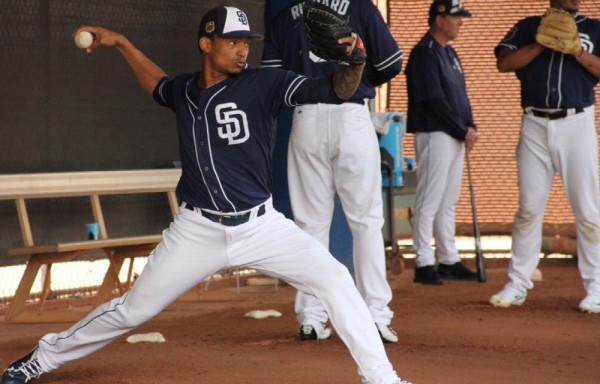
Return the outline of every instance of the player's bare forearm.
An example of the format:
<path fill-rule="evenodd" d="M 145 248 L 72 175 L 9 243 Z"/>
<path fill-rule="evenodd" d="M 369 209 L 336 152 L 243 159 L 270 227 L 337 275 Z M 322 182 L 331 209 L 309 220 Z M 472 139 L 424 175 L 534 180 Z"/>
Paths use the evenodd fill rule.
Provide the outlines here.
<path fill-rule="evenodd" d="M 497 68 L 499 72 L 514 72 L 526 66 L 538 56 L 545 48 L 538 44 L 534 43 L 520 48 L 516 50 L 512 50 L 508 48 L 504 48 L 498 55 L 497 62 Z"/>
<path fill-rule="evenodd" d="M 578 62 L 591 74 L 596 78 L 600 78 L 600 57 L 597 56 L 584 50 L 579 56 L 575 56 Z"/>
<path fill-rule="evenodd" d="M 138 82 L 147 95 L 151 96 L 156 86 L 161 79 L 166 76 L 166 73 L 133 45 L 125 37 L 122 44 L 117 44 L 117 48 L 130 66 Z"/>
<path fill-rule="evenodd" d="M 343 100 L 349 100 L 356 91 L 360 83 L 365 64 L 362 65 L 343 67 L 333 74 L 333 89 L 338 97 Z"/>
<path fill-rule="evenodd" d="M 165 77 L 166 73 L 134 46 L 125 36 L 110 30 L 100 27 L 80 27 L 73 33 L 75 34 L 83 30 L 91 32 L 94 36 L 94 41 L 91 46 L 87 48 L 87 52 L 91 53 L 96 49 L 100 47 L 114 47 L 119 51 L 131 68 L 138 82 L 147 95 L 152 96 L 153 91 L 161 78 Z"/>

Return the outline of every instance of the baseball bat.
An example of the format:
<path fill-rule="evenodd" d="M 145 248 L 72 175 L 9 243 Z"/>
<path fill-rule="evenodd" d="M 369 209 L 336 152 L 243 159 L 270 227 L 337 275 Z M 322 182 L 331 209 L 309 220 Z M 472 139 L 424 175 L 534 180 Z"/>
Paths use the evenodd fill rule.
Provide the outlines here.
<path fill-rule="evenodd" d="M 469 158 L 469 152 L 467 148 L 466 153 L 467 172 L 468 178 L 468 184 L 470 195 L 471 204 L 472 212 L 473 226 L 475 245 L 476 263 L 477 277 L 479 282 L 483 283 L 487 281 L 486 271 L 481 243 L 481 239 L 477 216 L 476 209 L 474 192 L 471 174 L 471 170 Z"/>

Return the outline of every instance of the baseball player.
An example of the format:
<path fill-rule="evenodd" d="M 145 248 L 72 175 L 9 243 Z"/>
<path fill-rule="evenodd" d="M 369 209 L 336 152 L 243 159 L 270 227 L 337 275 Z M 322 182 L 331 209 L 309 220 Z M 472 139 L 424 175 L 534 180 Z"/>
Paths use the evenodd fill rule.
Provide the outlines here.
<path fill-rule="evenodd" d="M 301 228 L 319 240 L 325 247 L 329 247 L 329 233 L 333 215 L 335 193 L 339 195 L 352 235 L 354 264 L 356 284 L 384 341 L 394 343 L 398 341 L 398 336 L 390 326 L 393 314 L 388 305 L 392 298 L 392 292 L 386 278 L 385 254 L 382 227 L 384 223 L 381 187 L 381 169 L 379 145 L 366 102 L 375 96 L 375 87 L 387 82 L 400 72 L 402 54 L 377 8 L 371 0 L 348 0 L 336 2 L 321 2 L 342 17 L 348 19 L 352 28 L 364 40 L 367 51 L 366 67 L 357 92 L 344 104 L 318 103 L 295 107 L 288 151 L 288 181 L 290 200 L 295 222 Z M 303 1 L 297 1 L 277 15 L 267 31 L 264 47 L 262 66 L 287 69 L 310 76 L 330 76 L 340 65 L 322 60 L 310 51 L 303 23 Z M 299 290 L 296 297 L 295 308 L 300 328 L 300 340 L 316 340 L 329 338 L 332 332 L 326 325 L 328 318 L 324 305 L 318 298 L 308 292 Z"/>
<path fill-rule="evenodd" d="M 220 6 L 207 12 L 199 25 L 198 46 L 201 52 L 202 70 L 170 78 L 122 35 L 99 27 L 83 27 L 74 32 L 89 31 L 96 37 L 88 53 L 100 47 L 115 47 L 127 61 L 144 91 L 160 104 L 173 110 L 176 115 L 182 165 L 182 176 L 176 189 L 182 201 L 179 214 L 163 233 L 163 239 L 149 257 L 147 265 L 131 290 L 122 296 L 100 306 L 66 331 L 44 335 L 33 351 L 10 365 L 4 372 L 1 384 L 24 384 L 70 361 L 87 356 L 156 315 L 173 301 L 211 275 L 225 267 L 249 267 L 283 280 L 320 298 L 330 315 L 333 323 L 357 363 L 363 383 L 407 383 L 398 378 L 386 356 L 384 348 L 367 308 L 355 287 L 347 268 L 333 258 L 323 246 L 274 209 L 271 200 L 271 162 L 275 119 L 282 107 L 310 101 L 338 102 L 351 96 L 358 84 L 363 65 L 344 68 L 343 75 L 334 78 L 312 79 L 283 70 L 249 68 L 246 62 L 250 40 L 263 37 L 250 30 L 246 14 L 237 8 Z M 355 41 L 352 36 L 337 41 L 348 45 Z M 304 268 L 307 263 L 314 268 Z"/>
<path fill-rule="evenodd" d="M 476 280 L 477 275 L 462 264 L 455 242 L 455 210 L 460 193 L 463 168 L 464 148 L 471 150 L 477 140 L 477 134 L 467 93 L 463 69 L 456 52 L 449 42 L 457 38 L 464 18 L 472 16 L 459 0 L 436 0 L 431 3 L 428 22 L 430 29 L 411 51 L 406 70 L 408 96 L 407 131 L 415 134 L 414 140 L 417 164 L 417 176 L 416 199 L 413 220 L 413 247 L 416 253 L 414 282 L 430 285 L 442 285 L 444 279 Z M 438 265 L 437 270 L 434 266 L 437 259 L 431 244 L 434 233 Z"/>
<path fill-rule="evenodd" d="M 515 72 L 521 83 L 521 103 L 523 114 L 519 141 L 516 153 L 519 193 L 519 207 L 515 216 L 512 234 L 512 256 L 508 271 L 508 281 L 503 290 L 491 297 L 489 302 L 497 308 L 523 304 L 529 289 L 534 288 L 530 278 L 539 263 L 543 217 L 548 195 L 555 173 L 559 174 L 576 220 L 578 265 L 587 295 L 578 306 L 584 312 L 600 313 L 600 214 L 597 135 L 594 119 L 594 90 L 600 75 L 600 22 L 579 14 L 580 0 L 550 0 L 550 8 L 544 17 L 538 16 L 528 17 L 517 22 L 495 49 L 499 72 Z M 569 41 L 545 35 L 574 29 Z M 548 40 L 561 42 L 560 46 L 550 48 L 539 43 L 548 44 Z M 559 17 L 563 21 L 556 27 L 551 26 Z"/>

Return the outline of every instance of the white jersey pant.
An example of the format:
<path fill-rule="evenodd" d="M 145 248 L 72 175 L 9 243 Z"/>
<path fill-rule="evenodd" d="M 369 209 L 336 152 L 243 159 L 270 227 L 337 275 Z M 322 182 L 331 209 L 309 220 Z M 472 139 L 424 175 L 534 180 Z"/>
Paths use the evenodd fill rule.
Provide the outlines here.
<path fill-rule="evenodd" d="M 562 119 L 552 120 L 527 115 L 523 115 L 519 142 L 516 151 L 518 174 L 519 196 L 519 207 L 516 214 L 512 234 L 512 256 L 508 272 L 509 286 L 523 293 L 534 287 L 530 277 L 539 263 L 542 235 L 543 215 L 554 176 L 558 172 L 575 217 L 577 233 L 577 251 L 578 265 L 584 286 L 588 294 L 600 295 L 600 192 L 598 174 L 598 155 L 597 136 L 594 120 L 594 107 L 588 107 L 583 112 Z"/>
<path fill-rule="evenodd" d="M 456 248 L 455 235 L 455 209 L 460 195 L 463 167 L 464 146 L 463 142 L 455 139 L 445 133 L 441 132 L 419 132 L 415 134 L 415 146 L 417 165 L 417 176 L 416 199 L 414 213 L 412 221 L 413 233 L 413 247 L 416 254 L 415 267 L 433 266 L 436 262 L 436 254 L 439 263 L 448 264 L 453 264 L 460 261 L 460 256 Z M 432 245 L 432 238 L 435 238 L 436 251 L 434 252 Z"/>
<path fill-rule="evenodd" d="M 357 288 L 366 303 L 375 322 L 390 325 L 393 314 L 388 305 L 392 298 L 391 289 L 386 279 L 385 251 L 382 230 L 384 221 L 383 214 L 380 153 L 378 141 L 367 106 L 353 103 L 345 103 L 340 105 L 314 104 L 295 107 L 288 152 L 288 180 L 290 200 L 295 220 L 299 227 L 317 239 L 328 249 L 329 235 L 334 209 L 334 195 L 338 194 L 352 234 L 354 272 Z M 299 291 L 296 300 L 296 311 L 299 324 L 325 323 L 328 319 L 324 306 L 315 296 Z M 317 270 L 307 262 L 306 268 Z"/>
<path fill-rule="evenodd" d="M 397 377 L 387 357 L 378 333 L 346 267 L 334 259 L 323 246 L 274 209 L 269 199 L 266 214 L 239 226 L 229 227 L 212 222 L 197 212 L 182 208 L 170 227 L 163 232 L 163 240 L 151 254 L 143 271 L 129 292 L 98 307 L 83 319 L 64 332 L 46 335 L 40 340 L 38 357 L 44 370 L 53 370 L 67 362 L 89 355 L 135 327 L 151 319 L 179 297 L 222 268 L 247 267 L 284 280 L 297 288 L 316 295 L 328 310 L 334 326 L 359 366 L 359 371 L 365 383 L 391 383 Z"/>

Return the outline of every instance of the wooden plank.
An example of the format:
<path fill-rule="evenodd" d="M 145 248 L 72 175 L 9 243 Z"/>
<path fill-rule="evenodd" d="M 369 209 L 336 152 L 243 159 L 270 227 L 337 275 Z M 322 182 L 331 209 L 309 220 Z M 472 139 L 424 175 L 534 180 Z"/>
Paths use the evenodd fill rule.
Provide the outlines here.
<path fill-rule="evenodd" d="M 84 172 L 50 173 L 27 174 L 9 175 L 0 175 L 0 200 L 59 197 L 65 197 L 86 196 L 92 194 L 104 195 L 164 192 L 175 190 L 178 181 L 181 175 L 181 169 L 161 169 L 157 170 L 100 171 Z"/>
<path fill-rule="evenodd" d="M 173 218 L 175 218 L 179 212 L 179 205 L 178 200 L 176 196 L 175 191 L 168 191 L 167 194 L 168 199 L 171 211 Z"/>
<path fill-rule="evenodd" d="M 145 235 L 143 236 L 129 237 L 98 240 L 85 240 L 81 241 L 60 243 L 48 245 L 41 245 L 29 247 L 24 247 L 12 248 L 8 250 L 8 254 L 12 256 L 34 254 L 45 254 L 60 253 L 78 251 L 86 251 L 96 249 L 126 247 L 131 246 L 157 244 L 161 241 L 163 235 Z"/>
<path fill-rule="evenodd" d="M 108 238 L 107 231 L 103 214 L 100 202 L 99 196 L 98 194 L 94 194 L 90 196 L 90 201 L 92 208 L 95 221 L 99 226 L 99 239 L 103 240 Z"/>
<path fill-rule="evenodd" d="M 15 200 L 18 216 L 19 222 L 20 224 L 23 241 L 24 246 L 33 246 L 34 244 L 32 233 L 26 207 L 25 200 L 21 198 Z"/>
<path fill-rule="evenodd" d="M 39 261 L 36 257 L 31 257 L 27 265 L 8 310 L 5 316 L 5 321 L 10 321 L 23 311 L 27 299 L 29 298 L 31 289 L 33 285 L 38 272 L 42 264 Z"/>

